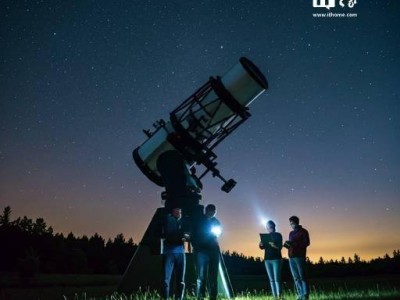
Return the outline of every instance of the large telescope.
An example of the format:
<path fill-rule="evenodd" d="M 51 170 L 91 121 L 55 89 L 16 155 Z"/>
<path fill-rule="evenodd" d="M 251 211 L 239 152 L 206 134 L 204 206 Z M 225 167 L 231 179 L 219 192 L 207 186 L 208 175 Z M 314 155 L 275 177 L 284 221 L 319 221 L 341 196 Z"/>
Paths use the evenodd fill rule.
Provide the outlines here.
<path fill-rule="evenodd" d="M 157 209 L 144 235 L 121 280 L 118 291 L 126 293 L 132 292 L 135 288 L 147 286 L 159 282 L 161 271 L 153 272 L 147 276 L 149 268 L 161 265 L 160 257 L 152 254 L 160 254 L 160 243 L 162 223 L 166 215 L 173 208 L 182 208 L 182 212 L 189 225 L 196 226 L 203 214 L 203 206 L 199 204 L 202 185 L 200 179 L 210 172 L 213 176 L 221 179 L 224 183 L 220 189 L 229 193 L 236 183 L 233 179 L 226 180 L 217 169 L 216 155 L 212 150 L 250 116 L 248 105 L 268 88 L 267 80 L 257 67 L 247 58 L 242 57 L 237 64 L 221 77 L 212 77 L 192 95 L 170 113 L 169 121 L 160 120 L 155 122 L 153 131 L 143 130 L 148 139 L 133 151 L 133 159 L 142 172 L 152 181 L 165 189 L 162 195 L 165 201 L 165 207 Z M 223 284 L 225 297 L 232 298 L 233 290 L 229 282 L 229 277 L 220 253 L 219 275 Z M 204 172 L 198 177 L 188 170 L 196 164 L 204 166 Z"/>
<path fill-rule="evenodd" d="M 201 174 L 200 179 L 207 173 L 211 171 L 212 175 L 221 179 L 224 183 L 221 189 L 229 193 L 236 183 L 233 179 L 227 180 L 223 178 L 216 166 L 216 155 L 212 150 L 241 124 L 251 116 L 248 110 L 248 105 L 268 88 L 267 80 L 257 67 L 248 58 L 242 57 L 237 64 L 221 77 L 211 77 L 207 82 L 185 101 L 170 113 L 169 121 L 160 120 L 154 123 L 155 131 L 144 130 L 147 140 L 140 146 L 133 151 L 133 158 L 140 170 L 152 181 L 160 186 L 165 186 L 168 195 L 177 190 L 190 189 L 196 190 L 196 186 L 191 181 L 189 176 L 181 176 L 180 182 L 170 182 L 172 177 L 178 176 L 183 172 L 188 175 L 187 168 L 196 164 L 205 166 L 205 171 Z M 176 167 L 171 170 L 174 164 L 173 159 L 180 172 Z M 178 185 L 182 185 L 179 189 Z"/>

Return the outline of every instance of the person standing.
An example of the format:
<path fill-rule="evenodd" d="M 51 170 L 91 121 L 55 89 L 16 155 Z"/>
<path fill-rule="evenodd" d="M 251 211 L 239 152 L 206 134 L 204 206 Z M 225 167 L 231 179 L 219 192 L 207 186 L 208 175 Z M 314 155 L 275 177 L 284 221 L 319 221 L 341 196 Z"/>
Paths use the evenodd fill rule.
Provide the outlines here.
<path fill-rule="evenodd" d="M 217 212 L 215 205 L 209 203 L 205 210 L 205 214 L 198 220 L 192 241 L 197 276 L 196 289 L 196 295 L 198 300 L 204 299 L 206 287 L 207 277 L 209 284 L 209 296 L 210 300 L 214 300 L 217 298 L 218 288 L 218 271 L 220 260 L 220 250 L 218 242 L 218 238 L 221 233 L 221 224 L 215 216 Z"/>
<path fill-rule="evenodd" d="M 262 239 L 259 244 L 259 248 L 265 250 L 264 255 L 264 261 L 267 273 L 269 278 L 272 294 L 275 299 L 281 299 L 282 287 L 281 277 L 282 265 L 282 257 L 281 253 L 282 245 L 282 235 L 276 231 L 276 224 L 271 220 L 266 223 L 266 227 L 268 234 L 263 236 L 267 237 L 265 240 Z"/>
<path fill-rule="evenodd" d="M 284 246 L 288 248 L 289 262 L 290 267 L 293 278 L 296 288 L 298 296 L 298 300 L 309 300 L 309 288 L 306 276 L 306 254 L 307 248 L 310 244 L 310 240 L 308 231 L 302 227 L 299 223 L 299 219 L 296 215 L 289 218 L 290 225 L 293 230 L 289 234 L 289 240 L 285 242 Z"/>
<path fill-rule="evenodd" d="M 173 271 L 175 271 L 175 285 L 176 289 L 174 292 L 174 296 L 175 300 L 181 300 L 183 299 L 185 284 L 185 275 L 186 261 L 184 243 L 189 239 L 189 235 L 183 232 L 182 223 L 182 213 L 181 208 L 172 208 L 171 213 L 166 216 L 163 226 L 164 240 L 163 258 L 162 256 L 163 266 L 163 285 L 162 296 L 164 300 L 167 300 L 170 294 L 171 279 Z"/>

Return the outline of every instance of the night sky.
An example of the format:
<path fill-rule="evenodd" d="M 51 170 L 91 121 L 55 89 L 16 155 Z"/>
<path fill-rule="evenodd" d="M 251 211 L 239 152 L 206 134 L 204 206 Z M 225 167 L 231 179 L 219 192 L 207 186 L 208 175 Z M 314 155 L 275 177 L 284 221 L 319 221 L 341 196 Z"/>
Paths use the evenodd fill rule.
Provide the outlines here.
<path fill-rule="evenodd" d="M 260 217 L 274 220 L 285 239 L 290 231 L 288 217 L 298 214 L 301 224 L 310 231 L 311 243 L 308 254 L 312 260 L 348 257 L 356 253 L 364 259 L 380 256 L 400 248 L 399 222 L 400 208 L 400 68 L 399 50 L 400 6 L 398 1 L 358 1 L 353 8 L 339 6 L 339 0 L 334 8 L 313 7 L 312 0 L 198 1 L 32 1 L 0 1 L 0 208 L 10 205 L 13 211 L 12 219 L 25 215 L 33 219 L 41 217 L 58 232 L 92 236 L 96 232 L 107 239 L 120 233 L 139 242 L 156 208 L 160 206 L 161 189 L 146 178 L 132 161 L 131 151 L 146 140 L 142 130 L 151 128 L 154 121 L 168 118 L 170 112 L 213 76 L 222 75 L 244 55 L 253 61 L 268 78 L 270 89 L 250 105 L 252 117 L 216 148 L 220 170 L 226 178 L 234 178 L 238 183 L 229 195 L 219 190 L 222 182 L 209 176 L 203 180 L 203 204 L 214 203 L 218 208 L 218 217 L 225 228 L 220 240 L 222 248 L 254 256 L 264 255 L 258 248 L 258 233 L 264 231 Z M 357 13 L 356 17 L 313 17 L 314 13 Z"/>

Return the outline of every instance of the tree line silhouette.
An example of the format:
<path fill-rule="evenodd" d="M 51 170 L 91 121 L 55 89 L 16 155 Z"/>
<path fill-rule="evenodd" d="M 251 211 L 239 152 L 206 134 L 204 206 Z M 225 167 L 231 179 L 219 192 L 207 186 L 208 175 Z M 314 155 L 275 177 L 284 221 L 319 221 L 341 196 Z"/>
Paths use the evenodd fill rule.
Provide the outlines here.
<path fill-rule="evenodd" d="M 25 216 L 21 218 L 11 221 L 11 209 L 8 205 L 0 216 L 0 271 L 11 272 L 20 272 L 21 275 L 27 275 L 38 272 L 47 273 L 55 273 L 120 274 L 124 271 L 137 247 L 132 238 L 126 240 L 123 234 L 119 234 L 113 239 L 106 240 L 97 233 L 90 237 L 85 236 L 79 237 L 75 236 L 72 232 L 65 236 L 61 233 L 54 233 L 52 227 L 48 227 L 43 218 L 38 218 L 34 221 Z"/>
<path fill-rule="evenodd" d="M 61 233 L 54 233 L 52 227 L 47 225 L 43 218 L 38 218 L 34 221 L 25 216 L 11 221 L 11 208 L 7 205 L 0 216 L 0 272 L 18 272 L 22 278 L 28 278 L 39 272 L 44 273 L 119 274 L 123 273 L 138 246 L 131 238 L 126 240 L 123 234 L 119 234 L 113 239 L 106 240 L 97 233 L 90 237 L 85 236 L 77 237 L 72 232 L 65 236 Z M 325 260 L 321 257 L 317 263 L 307 260 L 309 277 L 338 277 L 385 274 L 400 274 L 400 250 L 394 250 L 392 257 L 388 254 L 368 261 L 363 260 L 356 254 L 351 258 L 336 260 Z M 226 266 L 231 275 L 265 275 L 265 269 L 262 259 L 258 257 L 247 256 L 234 252 L 227 251 L 223 253 Z M 283 267 L 283 279 L 290 279 L 288 260 L 284 258 Z"/>

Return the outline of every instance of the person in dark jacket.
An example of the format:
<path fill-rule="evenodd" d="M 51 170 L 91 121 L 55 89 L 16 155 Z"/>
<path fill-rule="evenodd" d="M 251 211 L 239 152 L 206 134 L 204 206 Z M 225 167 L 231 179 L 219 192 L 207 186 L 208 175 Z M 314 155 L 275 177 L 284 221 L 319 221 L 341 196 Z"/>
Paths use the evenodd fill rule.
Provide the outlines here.
<path fill-rule="evenodd" d="M 169 213 L 166 217 L 163 226 L 164 239 L 163 258 L 162 256 L 163 264 L 163 285 L 162 296 L 164 300 L 168 299 L 170 292 L 170 284 L 173 271 L 175 271 L 175 278 L 176 282 L 175 284 L 176 290 L 174 294 L 175 300 L 179 300 L 183 299 L 185 284 L 185 273 L 186 263 L 184 242 L 189 239 L 189 235 L 183 232 L 182 215 L 181 208 L 173 208 L 170 215 Z"/>
<path fill-rule="evenodd" d="M 299 219 L 296 215 L 289 218 L 290 225 L 293 230 L 289 234 L 289 240 L 285 242 L 284 246 L 288 248 L 289 262 L 290 267 L 291 271 L 295 284 L 298 296 L 298 300 L 309 300 L 309 288 L 308 283 L 306 277 L 306 254 L 307 248 L 310 244 L 310 240 L 308 231 L 302 227 L 299 223 Z"/>
<path fill-rule="evenodd" d="M 204 299 L 206 287 L 207 277 L 209 284 L 209 296 L 210 300 L 214 300 L 217 298 L 218 286 L 218 269 L 220 261 L 220 250 L 218 240 L 218 238 L 221 233 L 221 223 L 215 218 L 216 212 L 216 207 L 212 204 L 208 204 L 205 210 L 205 213 L 199 220 L 195 230 L 193 238 L 191 240 L 193 247 L 197 275 L 196 290 L 196 295 L 198 300 Z"/>
<path fill-rule="evenodd" d="M 264 261 L 267 273 L 269 278 L 272 294 L 275 299 L 280 299 L 282 291 L 281 273 L 282 269 L 282 257 L 281 253 L 282 245 L 282 235 L 276 231 L 276 224 L 271 220 L 266 223 L 266 227 L 268 234 L 264 234 L 265 239 L 260 241 L 259 248 L 265 250 L 264 255 Z"/>

